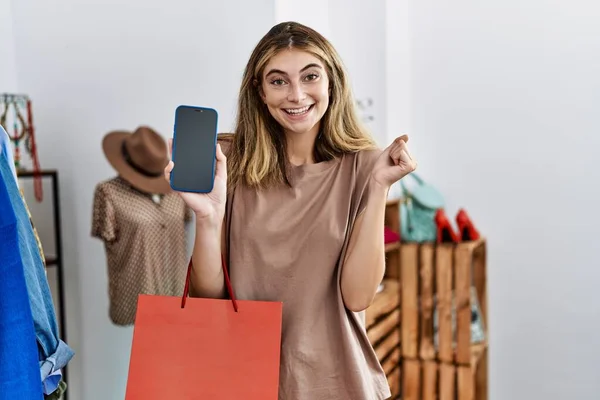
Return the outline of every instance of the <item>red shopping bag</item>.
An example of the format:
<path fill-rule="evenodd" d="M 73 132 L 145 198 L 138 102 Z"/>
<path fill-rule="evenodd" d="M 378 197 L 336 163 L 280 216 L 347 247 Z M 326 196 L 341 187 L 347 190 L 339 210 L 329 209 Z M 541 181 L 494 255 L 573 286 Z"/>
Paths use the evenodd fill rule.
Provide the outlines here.
<path fill-rule="evenodd" d="M 230 300 L 197 298 L 187 298 L 192 264 L 190 259 L 183 297 L 140 295 L 136 315 L 125 400 L 190 400 L 194 399 L 217 400 L 277 400 L 278 396 L 282 312 L 282 302 L 250 301 L 235 299 L 224 260 L 223 269 Z"/>

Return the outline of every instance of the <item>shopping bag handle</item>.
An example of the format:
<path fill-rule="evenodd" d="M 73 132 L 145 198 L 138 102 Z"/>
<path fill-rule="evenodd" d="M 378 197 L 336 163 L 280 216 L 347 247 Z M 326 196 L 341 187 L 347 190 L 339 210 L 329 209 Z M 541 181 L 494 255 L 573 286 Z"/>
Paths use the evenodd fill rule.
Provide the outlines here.
<path fill-rule="evenodd" d="M 227 267 L 225 261 L 223 254 L 221 256 L 222 265 L 226 286 L 228 293 L 233 305 L 235 312 L 238 312 L 238 308 L 236 300 L 230 280 Z M 189 293 L 189 289 L 191 270 L 193 266 L 193 262 L 191 256 L 188 266 L 185 285 L 181 303 L 181 308 L 184 308 Z"/>

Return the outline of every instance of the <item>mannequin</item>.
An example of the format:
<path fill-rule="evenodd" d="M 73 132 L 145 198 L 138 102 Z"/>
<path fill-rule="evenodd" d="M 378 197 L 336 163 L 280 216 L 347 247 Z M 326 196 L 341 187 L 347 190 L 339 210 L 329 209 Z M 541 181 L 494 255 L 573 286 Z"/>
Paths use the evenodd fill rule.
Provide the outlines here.
<path fill-rule="evenodd" d="M 134 324 L 138 294 L 180 296 L 183 291 L 187 269 L 186 224 L 192 217 L 191 211 L 177 194 L 173 192 L 163 176 L 163 169 L 168 162 L 166 142 L 150 127 L 140 126 L 132 133 L 121 131 L 110 132 L 104 137 L 103 144 L 104 155 L 119 175 L 99 184 L 95 187 L 91 235 L 103 241 L 107 259 L 109 306 L 109 317 L 114 324 L 124 326 Z"/>

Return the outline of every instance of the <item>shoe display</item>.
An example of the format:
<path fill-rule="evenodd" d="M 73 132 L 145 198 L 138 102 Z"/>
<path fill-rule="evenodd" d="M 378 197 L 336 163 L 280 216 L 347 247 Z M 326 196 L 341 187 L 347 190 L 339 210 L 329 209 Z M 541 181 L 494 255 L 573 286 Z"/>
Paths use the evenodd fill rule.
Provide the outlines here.
<path fill-rule="evenodd" d="M 396 232 L 386 226 L 385 228 L 384 226 L 384 244 L 394 243 L 400 241 L 400 235 Z"/>
<path fill-rule="evenodd" d="M 437 243 L 447 243 L 449 242 L 456 243 L 460 242 L 458 234 L 454 230 L 450 223 L 450 221 L 445 214 L 444 209 L 441 208 L 436 211 L 435 217 L 435 221 L 437 228 Z"/>
<path fill-rule="evenodd" d="M 464 209 L 460 209 L 456 216 L 456 221 L 461 242 L 462 241 L 471 241 L 478 240 L 480 236 L 479 232 L 475 227 L 467 213 Z"/>

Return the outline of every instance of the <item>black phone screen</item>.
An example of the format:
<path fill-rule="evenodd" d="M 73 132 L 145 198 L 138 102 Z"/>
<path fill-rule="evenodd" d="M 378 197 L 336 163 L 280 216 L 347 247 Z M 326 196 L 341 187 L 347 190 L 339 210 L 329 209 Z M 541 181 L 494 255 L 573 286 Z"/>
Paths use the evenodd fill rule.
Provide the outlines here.
<path fill-rule="evenodd" d="M 171 187 L 178 191 L 207 193 L 212 191 L 214 180 L 217 132 L 217 122 L 218 116 L 215 110 L 207 108 L 187 106 L 180 106 L 176 109 L 172 155 L 174 167 L 171 173 Z"/>

